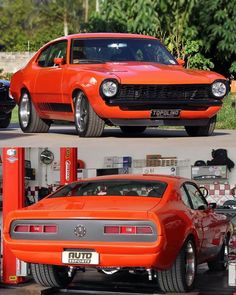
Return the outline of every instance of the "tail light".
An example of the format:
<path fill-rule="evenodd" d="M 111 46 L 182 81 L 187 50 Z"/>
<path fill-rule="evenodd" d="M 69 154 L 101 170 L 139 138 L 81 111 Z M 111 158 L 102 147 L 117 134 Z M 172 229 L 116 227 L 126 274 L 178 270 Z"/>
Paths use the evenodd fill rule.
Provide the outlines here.
<path fill-rule="evenodd" d="M 14 232 L 21 233 L 57 233 L 58 230 L 56 225 L 45 225 L 39 224 L 41 225 L 32 224 L 28 224 L 30 225 L 16 225 L 14 228 Z"/>
<path fill-rule="evenodd" d="M 115 226 L 111 226 L 107 225 L 109 226 L 104 226 L 104 233 L 107 234 L 117 234 L 134 235 L 140 235 L 138 234 L 144 235 L 153 234 L 153 231 L 151 226 L 118 226 L 120 225 Z"/>

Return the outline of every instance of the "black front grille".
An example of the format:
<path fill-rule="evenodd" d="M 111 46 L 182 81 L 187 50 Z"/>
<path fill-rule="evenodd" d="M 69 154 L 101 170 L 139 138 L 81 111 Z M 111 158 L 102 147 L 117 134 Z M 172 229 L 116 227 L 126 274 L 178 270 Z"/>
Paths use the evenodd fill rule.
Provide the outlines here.
<path fill-rule="evenodd" d="M 183 100 L 202 99 L 206 99 L 213 98 L 211 91 L 211 86 L 208 84 L 202 84 L 168 85 L 136 85 L 124 84 L 120 86 L 120 90 L 117 99 L 125 99 L 134 101 L 149 99 L 147 100 L 154 99 L 158 101 L 167 100 Z"/>

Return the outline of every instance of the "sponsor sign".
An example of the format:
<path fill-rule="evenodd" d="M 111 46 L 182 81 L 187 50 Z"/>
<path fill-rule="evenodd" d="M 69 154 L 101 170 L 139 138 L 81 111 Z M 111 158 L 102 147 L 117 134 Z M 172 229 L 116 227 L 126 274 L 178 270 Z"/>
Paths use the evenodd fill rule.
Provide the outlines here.
<path fill-rule="evenodd" d="M 97 252 L 85 251 L 63 251 L 62 254 L 62 263 L 71 264 L 88 264 L 97 265 L 99 262 L 99 255 Z"/>

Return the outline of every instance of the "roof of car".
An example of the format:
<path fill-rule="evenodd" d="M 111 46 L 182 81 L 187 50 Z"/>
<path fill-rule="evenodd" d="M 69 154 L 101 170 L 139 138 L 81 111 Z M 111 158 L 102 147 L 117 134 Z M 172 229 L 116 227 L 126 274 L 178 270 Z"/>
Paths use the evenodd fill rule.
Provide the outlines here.
<path fill-rule="evenodd" d="M 85 38 L 137 38 L 152 39 L 156 39 L 156 38 L 151 36 L 138 34 L 122 33 L 81 33 L 79 34 L 74 34 L 65 36 L 58 38 L 55 40 L 54 41 L 66 39 Z"/>
<path fill-rule="evenodd" d="M 163 175 L 155 174 L 143 174 L 139 175 L 133 174 L 122 174 L 118 175 L 112 175 L 100 176 L 92 178 L 82 179 L 82 181 L 87 181 L 106 180 L 117 180 L 121 179 L 134 180 L 148 180 L 168 182 L 180 182 L 189 181 L 189 179 L 186 179 L 182 177 L 176 176 Z"/>

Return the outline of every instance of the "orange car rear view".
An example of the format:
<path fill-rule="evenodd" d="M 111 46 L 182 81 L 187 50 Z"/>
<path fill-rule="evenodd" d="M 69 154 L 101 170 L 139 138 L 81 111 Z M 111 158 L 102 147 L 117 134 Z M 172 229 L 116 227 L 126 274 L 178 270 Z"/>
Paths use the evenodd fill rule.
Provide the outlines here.
<path fill-rule="evenodd" d="M 4 229 L 4 241 L 18 259 L 30 263 L 32 274 L 36 282 L 44 286 L 65 286 L 70 283 L 77 269 L 95 268 L 100 272 L 110 275 L 120 271 L 148 272 L 150 279 L 158 280 L 157 288 L 167 292 L 184 292 L 192 290 L 196 274 L 196 267 L 198 263 L 208 262 L 209 268 L 215 270 L 225 269 L 224 257 L 230 236 L 230 226 L 224 215 L 216 214 L 212 205 L 208 205 L 200 190 L 195 183 L 186 179 L 177 177 L 150 175 L 115 175 L 82 180 L 65 186 L 38 203 L 24 209 L 10 213 L 7 217 Z"/>
<path fill-rule="evenodd" d="M 21 128 L 24 132 L 47 132 L 54 120 L 74 121 L 78 136 L 100 136 L 104 129 L 105 124 L 112 126 L 119 126 L 123 133 L 140 133 L 145 131 L 146 127 L 166 125 L 175 126 L 185 126 L 186 132 L 191 136 L 207 136 L 213 133 L 216 121 L 216 115 L 222 105 L 222 100 L 229 91 L 229 82 L 221 75 L 213 72 L 185 69 L 166 49 L 156 38 L 141 35 L 106 33 L 98 33 L 94 34 L 80 34 L 67 36 L 50 42 L 38 51 L 25 67 L 13 75 L 11 82 L 11 93 L 19 106 L 19 120 Z"/>

